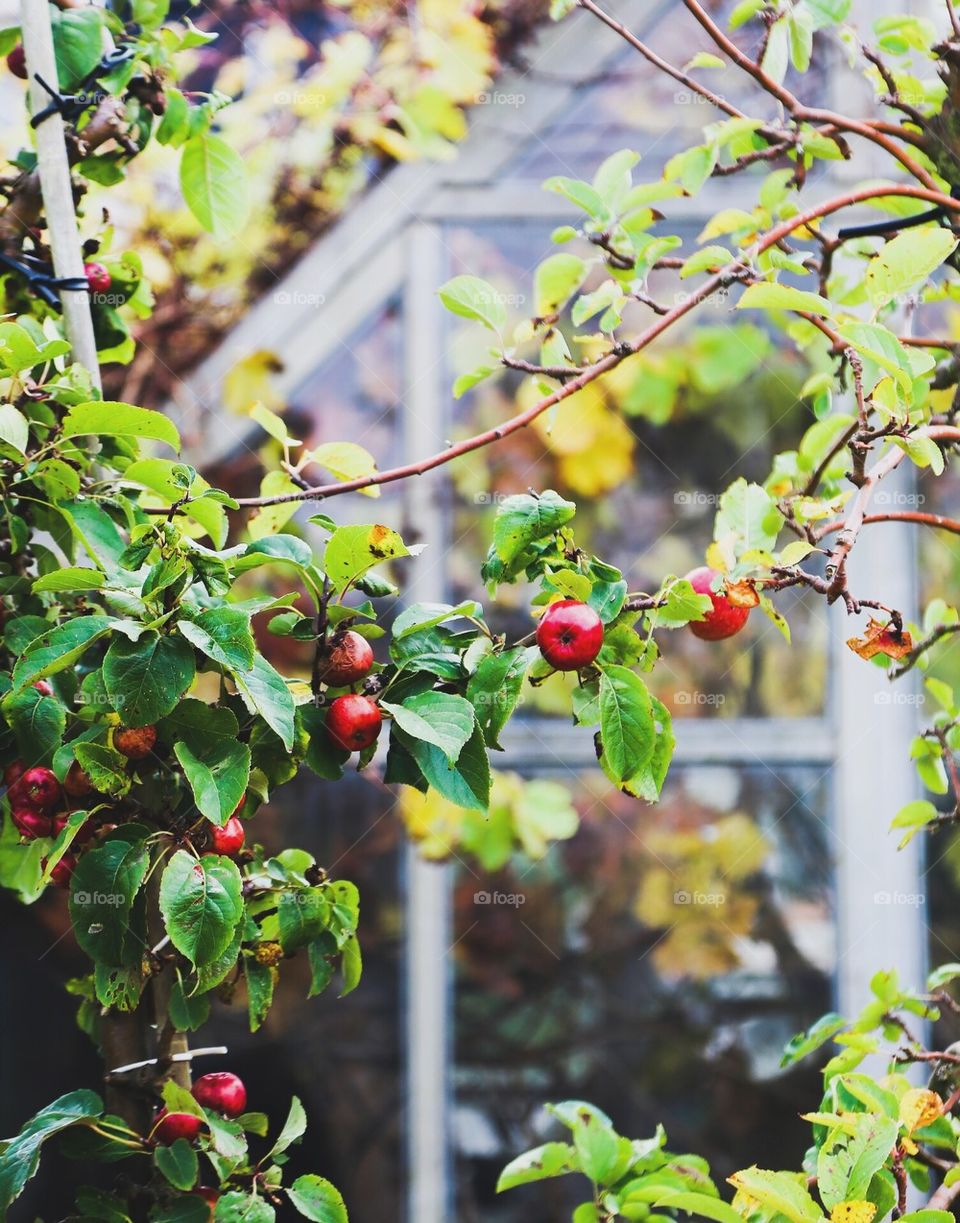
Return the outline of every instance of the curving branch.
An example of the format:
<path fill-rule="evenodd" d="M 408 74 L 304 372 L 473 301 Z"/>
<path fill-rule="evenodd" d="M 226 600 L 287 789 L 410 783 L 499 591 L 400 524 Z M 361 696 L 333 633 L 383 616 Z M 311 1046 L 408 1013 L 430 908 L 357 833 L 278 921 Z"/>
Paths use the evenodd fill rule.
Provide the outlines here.
<path fill-rule="evenodd" d="M 600 360 L 569 377 L 574 371 L 560 370 L 568 379 L 562 387 L 504 423 L 449 446 L 425 459 L 355 479 L 314 486 L 286 494 L 238 499 L 240 507 L 255 508 L 300 501 L 322 500 L 371 487 L 383 485 L 426 473 L 470 452 L 483 448 L 525 428 L 546 411 L 616 367 L 624 360 L 645 349 L 676 323 L 717 292 L 740 279 L 749 262 L 796 231 L 819 219 L 870 199 L 903 196 L 931 202 L 955 214 L 960 214 L 960 202 L 938 190 L 912 184 L 867 187 L 849 191 L 813 206 L 773 227 L 749 249 L 715 273 L 687 298 L 659 317 L 633 340 L 620 345 Z"/>

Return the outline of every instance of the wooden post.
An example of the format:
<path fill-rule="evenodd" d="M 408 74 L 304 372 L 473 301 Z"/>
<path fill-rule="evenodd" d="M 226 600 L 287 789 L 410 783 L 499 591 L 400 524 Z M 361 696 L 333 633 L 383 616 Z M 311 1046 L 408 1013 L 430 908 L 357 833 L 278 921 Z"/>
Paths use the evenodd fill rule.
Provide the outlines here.
<path fill-rule="evenodd" d="M 65 138 L 65 123 L 60 113 L 53 113 L 36 128 L 36 138 L 39 175 L 55 273 L 58 278 L 84 278 L 83 260 Z M 30 110 L 35 115 L 51 100 L 35 78 L 38 74 L 55 90 L 59 85 L 48 0 L 20 0 L 22 38 L 30 84 Z M 62 290 L 60 294 L 67 337 L 71 343 L 75 360 L 87 368 L 97 390 L 101 385 L 88 290 Z"/>

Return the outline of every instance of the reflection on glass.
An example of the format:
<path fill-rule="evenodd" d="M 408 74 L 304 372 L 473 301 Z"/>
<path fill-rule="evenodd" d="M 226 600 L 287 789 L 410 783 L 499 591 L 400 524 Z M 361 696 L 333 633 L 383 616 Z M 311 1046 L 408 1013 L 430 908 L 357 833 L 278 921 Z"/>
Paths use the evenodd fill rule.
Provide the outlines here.
<path fill-rule="evenodd" d="M 680 150 L 703 141 L 702 127 L 724 117 L 699 95 L 662 73 L 653 71 L 641 56 L 629 48 L 604 70 L 601 78 L 582 87 L 561 116 L 522 148 L 507 172 L 508 179 L 539 180 L 555 174 L 590 179 L 603 155 L 628 147 L 642 154 L 645 180 L 655 179 L 670 156 Z M 693 17 L 673 0 L 643 6 L 644 10 L 630 25 L 634 32 L 671 63 L 684 66 L 697 51 L 715 52 L 715 46 Z M 750 113 L 755 90 L 744 74 L 728 64 L 693 73 L 704 85 Z M 823 100 L 826 88 L 825 65 L 822 56 L 805 75 L 788 74 L 789 87 L 807 100 Z M 760 50 L 756 28 L 744 27 L 732 35 L 752 57 Z M 725 3 L 711 6 L 711 16 L 726 29 L 725 16 L 733 6 Z M 587 28 L 587 38 L 608 38 L 611 52 L 617 44 L 612 33 Z M 571 43 L 584 27 L 567 26 Z"/>
<path fill-rule="evenodd" d="M 633 591 L 655 591 L 665 574 L 682 574 L 703 562 L 720 493 L 738 473 L 762 483 L 768 476 L 773 454 L 792 445 L 809 418 L 796 396 L 806 374 L 796 354 L 774 349 L 767 334 L 720 303 L 674 345 L 642 354 L 491 449 L 473 452 L 452 464 L 454 548 L 449 555 L 453 599 L 483 596 L 477 572 L 490 540 L 492 518 L 502 497 L 530 488 L 555 488 L 578 503 L 577 542 L 622 569 Z M 745 634 L 730 642 L 703 644 L 684 631 L 659 635 L 665 660 L 651 674 L 651 686 L 677 716 L 806 716 L 822 711 L 825 691 L 826 630 L 821 601 L 799 591 L 777 600 L 792 629 L 792 648 L 763 614 L 755 613 Z M 509 297 L 529 290 L 531 265 L 550 248 L 548 229 L 541 224 L 490 224 L 449 229 L 446 241 L 452 257 L 451 273 L 475 270 Z M 457 403 L 451 428 L 458 438 L 503 422 L 539 392 L 533 380 L 512 373 L 481 384 Z M 530 632 L 529 592 L 519 586 L 501 588 L 493 615 L 495 629 L 517 640 Z M 487 343 L 479 327 L 453 320 L 450 324 L 451 368 L 467 370 L 484 358 L 471 347 Z M 549 683 L 531 694 L 527 708 L 566 713 L 567 699 Z M 530 308 L 514 296 L 515 319 Z"/>
<path fill-rule="evenodd" d="M 288 420 L 291 432 L 312 447 L 328 442 L 353 441 L 374 454 L 381 468 L 391 466 L 398 462 L 402 440 L 399 414 L 402 396 L 402 315 L 398 301 L 394 299 L 385 303 L 358 328 L 339 342 L 337 350 L 292 392 Z"/>
<path fill-rule="evenodd" d="M 643 1138 L 664 1122 L 672 1149 L 699 1151 L 722 1176 L 754 1158 L 762 1167 L 797 1161 L 804 1142 L 802 1124 L 784 1122 L 819 1090 L 814 1070 L 778 1071 L 784 1042 L 829 1006 L 835 959 L 826 783 L 814 768 L 685 768 L 674 769 L 656 816 L 591 773 L 576 788 L 582 830 L 538 864 L 518 863 L 493 876 L 459 865 L 456 884 L 455 1127 L 458 1196 L 456 1218 L 463 1223 L 549 1223 L 578 1201 L 560 1181 L 495 1197 L 496 1172 L 513 1154 L 546 1139 L 540 1102 L 568 1098 L 590 1099 L 610 1113 L 623 1133 Z"/>

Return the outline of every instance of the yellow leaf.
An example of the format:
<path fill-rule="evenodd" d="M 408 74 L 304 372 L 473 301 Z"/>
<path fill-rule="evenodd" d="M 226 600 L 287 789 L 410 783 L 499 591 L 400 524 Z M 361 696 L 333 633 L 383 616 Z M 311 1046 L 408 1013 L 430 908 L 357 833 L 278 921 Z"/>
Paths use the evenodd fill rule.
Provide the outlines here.
<path fill-rule="evenodd" d="M 831 1223 L 872 1223 L 877 1208 L 875 1204 L 864 1200 L 851 1200 L 838 1203 L 833 1208 L 830 1215 Z"/>
<path fill-rule="evenodd" d="M 376 461 L 367 450 L 355 443 L 348 442 L 324 443 L 304 456 L 308 464 L 315 464 L 326 469 L 339 481 L 349 481 L 370 476 L 376 473 Z M 377 485 L 359 490 L 365 495 L 376 498 L 380 496 L 380 489 Z"/>
<path fill-rule="evenodd" d="M 301 504 L 298 500 L 267 507 L 262 507 L 248 523 L 248 529 L 251 539 L 258 540 L 279 532 L 294 515 Z M 284 471 L 275 470 L 267 473 L 261 482 L 260 495 L 264 497 L 271 497 L 299 491 L 296 485 Z"/>
<path fill-rule="evenodd" d="M 282 360 L 274 353 L 267 350 L 259 350 L 237 362 L 224 378 L 222 393 L 223 404 L 228 410 L 237 414 L 246 415 L 254 403 L 258 401 L 271 410 L 282 410 L 285 402 L 274 386 L 274 376 L 283 369 Z"/>
<path fill-rule="evenodd" d="M 908 1090 L 901 1098 L 899 1105 L 899 1116 L 906 1129 L 908 1134 L 930 1124 L 940 1116 L 942 1111 L 942 1103 L 940 1097 L 934 1092 L 927 1089 L 916 1088 Z"/>

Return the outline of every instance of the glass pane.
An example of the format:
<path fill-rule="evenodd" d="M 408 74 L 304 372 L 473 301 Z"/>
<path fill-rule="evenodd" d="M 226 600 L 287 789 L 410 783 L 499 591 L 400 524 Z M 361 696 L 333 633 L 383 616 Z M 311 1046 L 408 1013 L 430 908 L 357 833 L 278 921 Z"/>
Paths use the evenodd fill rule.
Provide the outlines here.
<path fill-rule="evenodd" d="M 785 1041 L 829 1007 L 836 954 L 832 914 L 831 833 L 826 822 L 828 784 L 818 768 L 688 768 L 673 770 L 654 823 L 648 809 L 613 791 L 594 772 L 580 778 L 576 793 L 584 824 L 577 836 L 537 865 L 519 864 L 493 877 L 458 866 L 455 900 L 455 1133 L 459 1219 L 466 1223 L 548 1223 L 577 1201 L 560 1181 L 495 1197 L 496 1173 L 511 1156 L 544 1140 L 542 1101 L 586 1098 L 608 1111 L 623 1134 L 643 1138 L 664 1122 L 672 1148 L 704 1154 L 720 1178 L 755 1159 L 762 1167 L 788 1165 L 804 1142 L 802 1122 L 788 1120 L 819 1094 L 818 1075 L 810 1066 L 784 1073 L 778 1063 Z"/>
<path fill-rule="evenodd" d="M 402 438 L 399 416 L 402 398 L 403 357 L 402 353 L 403 321 L 399 299 L 390 299 L 358 328 L 339 342 L 337 349 L 291 394 L 288 421 L 291 433 L 315 447 L 323 443 L 349 440 L 364 447 L 376 456 L 379 468 L 391 467 L 400 461 Z M 396 494 L 395 490 L 386 485 L 383 495 Z M 342 504 L 357 498 L 345 498 Z"/>
<path fill-rule="evenodd" d="M 646 180 L 656 178 L 671 154 L 703 141 L 702 126 L 725 116 L 685 85 L 654 69 L 635 51 L 627 48 L 602 72 L 602 78 L 581 88 L 558 120 L 524 146 L 507 172 L 507 177 L 539 180 L 555 174 L 591 179 L 601 158 L 624 147 L 641 153 Z M 717 52 L 708 35 L 681 5 L 670 1 L 645 6 L 645 12 L 632 23 L 633 32 L 661 56 L 680 68 L 698 51 Z M 756 110 L 756 89 L 741 71 L 729 66 L 694 71 L 692 75 L 711 90 L 751 115 Z M 824 105 L 827 87 L 822 57 L 802 78 L 791 72 L 786 83 L 803 98 Z M 616 55 L 617 35 L 584 22 L 569 25 L 556 55 L 564 61 L 577 37 L 604 39 L 612 55 Z M 752 56 L 757 51 L 757 27 L 746 27 L 733 35 Z M 726 31 L 725 15 L 733 4 L 710 5 L 711 16 Z"/>
<path fill-rule="evenodd" d="M 496 504 L 509 493 L 552 487 L 578 501 L 577 541 L 623 569 L 633 591 L 656 589 L 665 574 L 682 574 L 704 561 L 719 493 L 738 475 L 763 482 L 775 451 L 792 447 L 810 418 L 797 396 L 806 373 L 795 353 L 775 350 L 765 332 L 731 313 L 728 301 L 715 308 L 703 311 L 704 325 L 686 332 L 675 345 L 638 355 L 602 382 L 602 389 L 585 391 L 491 449 L 472 453 L 452 464 L 454 549 L 449 554 L 454 599 L 482 596 L 478 569 L 488 546 Z M 652 672 L 651 685 L 677 716 L 810 716 L 821 712 L 825 701 L 827 633 L 822 600 L 796 589 L 777 599 L 794 632 L 792 648 L 760 611 L 753 614 L 747 634 L 732 642 L 702 643 L 686 631 L 658 635 L 665 660 Z M 518 320 L 526 305 L 514 295 L 529 292 L 532 266 L 550 250 L 549 230 L 537 222 L 449 227 L 446 236 L 452 275 L 471 270 L 501 290 Z M 456 403 L 451 429 L 458 439 L 506 420 L 537 390 L 531 381 L 513 373 L 481 384 Z M 528 592 L 519 586 L 501 588 L 494 624 L 513 641 L 530 632 Z M 451 365 L 458 372 L 484 360 L 485 340 L 477 326 L 449 320 Z M 566 712 L 568 704 L 556 680 L 530 692 L 527 708 Z M 689 375 L 691 349 L 697 353 L 697 382 Z"/>

